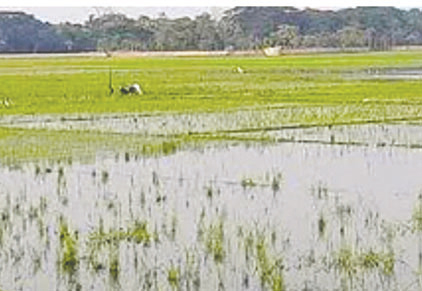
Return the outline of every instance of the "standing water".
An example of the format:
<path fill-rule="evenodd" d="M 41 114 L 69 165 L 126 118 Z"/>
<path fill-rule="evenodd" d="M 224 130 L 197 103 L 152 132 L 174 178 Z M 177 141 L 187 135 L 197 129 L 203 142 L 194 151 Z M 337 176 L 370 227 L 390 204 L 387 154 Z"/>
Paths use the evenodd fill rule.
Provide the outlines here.
<path fill-rule="evenodd" d="M 386 147 L 307 143 L 282 143 L 274 145 L 219 145 L 199 150 L 181 151 L 169 156 L 157 157 L 140 157 L 122 153 L 99 152 L 93 164 L 71 163 L 27 163 L 12 167 L 4 165 L 0 169 L 0 280 L 4 290 L 417 290 L 422 288 L 422 215 L 422 150 L 399 147 Z"/>

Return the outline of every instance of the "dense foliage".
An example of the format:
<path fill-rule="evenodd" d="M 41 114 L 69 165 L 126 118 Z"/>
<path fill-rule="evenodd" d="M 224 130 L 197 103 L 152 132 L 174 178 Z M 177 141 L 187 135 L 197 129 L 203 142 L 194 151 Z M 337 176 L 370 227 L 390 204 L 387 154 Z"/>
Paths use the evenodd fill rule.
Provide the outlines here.
<path fill-rule="evenodd" d="M 206 13 L 194 18 L 184 17 L 173 19 L 168 18 L 163 14 L 156 18 L 141 16 L 135 20 L 122 14 L 114 13 L 99 15 L 90 15 L 88 20 L 83 24 L 62 23 L 57 25 L 42 22 L 29 15 L 18 12 L 0 12 L 0 52 L 80 51 L 105 50 L 210 50 L 253 49 L 271 46 L 281 46 L 286 48 L 307 47 L 367 47 L 373 50 L 384 50 L 396 45 L 422 45 L 422 11 L 418 9 L 404 10 L 391 7 L 359 7 L 333 11 L 309 9 L 299 9 L 291 7 L 237 7 L 226 11 L 219 20 Z"/>

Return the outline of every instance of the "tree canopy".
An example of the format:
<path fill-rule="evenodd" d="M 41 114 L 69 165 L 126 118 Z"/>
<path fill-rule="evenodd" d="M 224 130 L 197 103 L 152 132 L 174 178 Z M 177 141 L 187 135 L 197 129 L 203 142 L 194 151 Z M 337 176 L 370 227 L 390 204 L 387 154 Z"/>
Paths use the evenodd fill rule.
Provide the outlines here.
<path fill-rule="evenodd" d="M 207 12 L 194 18 L 184 17 L 169 19 L 164 13 L 155 19 L 141 15 L 136 19 L 130 18 L 123 14 L 115 13 L 108 13 L 100 15 L 92 15 L 82 24 L 62 23 L 55 25 L 37 20 L 34 16 L 19 12 L 0 12 L 0 52 L 45 52 L 115 50 L 134 50 L 138 51 L 155 50 L 200 50 L 255 49 L 270 46 L 280 46 L 287 49 L 301 47 L 367 47 L 374 50 L 388 49 L 395 45 L 422 45 L 422 13 L 420 9 L 404 10 L 392 7 L 359 7 L 332 11 L 312 9 L 299 9 L 292 7 L 238 7 L 225 11 L 221 19 L 215 19 Z"/>

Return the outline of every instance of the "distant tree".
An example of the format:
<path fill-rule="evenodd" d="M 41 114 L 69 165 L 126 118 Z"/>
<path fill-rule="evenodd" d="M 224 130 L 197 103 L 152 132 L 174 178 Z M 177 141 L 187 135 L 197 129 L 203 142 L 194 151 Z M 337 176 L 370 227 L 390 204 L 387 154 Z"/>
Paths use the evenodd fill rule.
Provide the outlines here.
<path fill-rule="evenodd" d="M 57 34 L 53 26 L 35 19 L 33 15 L 29 15 L 21 12 L 9 12 L 0 12 L 0 20 L 1 42 L 0 48 L 2 52 L 34 52 L 63 51 L 66 49 L 65 40 L 61 35 Z"/>
<path fill-rule="evenodd" d="M 93 36 L 92 32 L 88 29 L 80 24 L 73 24 L 66 22 L 67 23 L 62 23 L 56 26 L 57 33 L 61 35 L 66 40 L 65 42 L 66 50 L 71 51 L 87 51 L 91 50 L 91 51 L 96 49 L 96 40 Z"/>
<path fill-rule="evenodd" d="M 276 45 L 279 45 L 286 48 L 293 48 L 298 46 L 299 42 L 299 31 L 297 27 L 295 26 L 283 24 L 283 25 L 278 26 L 277 30 L 274 34 Z"/>
<path fill-rule="evenodd" d="M 389 34 L 377 31 L 373 28 L 370 28 L 365 31 L 365 36 L 367 45 L 370 50 L 388 50 L 392 48 L 393 42 L 393 38 Z"/>
<path fill-rule="evenodd" d="M 0 12 L 0 52 L 22 52 L 108 50 L 189 50 L 252 49 L 264 46 L 281 46 L 285 48 L 306 47 L 359 47 L 366 46 L 372 50 L 388 50 L 394 45 L 422 45 L 422 13 L 420 9 L 403 10 L 391 7 L 361 7 L 335 10 L 298 9 L 293 7 L 236 7 L 225 11 L 220 19 L 213 18 L 207 12 L 192 19 L 186 16 L 170 20 L 164 13 L 154 19 L 142 15 L 135 19 L 111 10 L 97 9 L 97 13 L 90 15 L 84 24 L 63 23 L 56 25 L 41 22 L 30 15 L 20 12 Z"/>
<path fill-rule="evenodd" d="M 226 11 L 219 24 L 219 33 L 221 36 L 224 49 L 230 48 L 241 49 L 248 49 L 254 46 L 250 43 L 248 35 L 244 27 L 243 28 L 244 23 L 232 15 L 233 11 L 231 10 Z"/>
<path fill-rule="evenodd" d="M 155 21 L 154 26 L 153 47 L 157 50 L 186 50 L 195 49 L 195 24 L 189 17 L 185 17 L 172 20 L 164 17 L 160 17 Z"/>
<path fill-rule="evenodd" d="M 365 46 L 365 32 L 355 27 L 348 26 L 343 28 L 337 32 L 339 41 L 340 42 L 340 46 L 344 48 L 351 47 L 361 47 Z"/>
<path fill-rule="evenodd" d="M 202 50 L 215 50 L 223 48 L 223 44 L 219 35 L 216 21 L 212 19 L 210 14 L 206 13 L 196 17 L 194 21 L 194 27 L 195 48 Z"/>

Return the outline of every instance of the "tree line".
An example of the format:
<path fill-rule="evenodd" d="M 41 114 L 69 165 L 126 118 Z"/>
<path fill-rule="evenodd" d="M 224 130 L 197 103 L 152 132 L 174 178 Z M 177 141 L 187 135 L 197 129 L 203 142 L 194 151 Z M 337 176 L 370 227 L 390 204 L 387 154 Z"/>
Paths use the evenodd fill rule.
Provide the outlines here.
<path fill-rule="evenodd" d="M 140 15 L 137 20 L 118 13 L 108 13 L 100 15 L 92 15 L 82 24 L 66 23 L 54 24 L 42 22 L 31 15 L 21 12 L 0 12 L 0 52 L 51 52 L 112 50 L 153 51 L 194 50 L 245 50 L 279 46 L 287 49 L 298 48 L 328 47 L 333 48 L 367 47 L 372 50 L 387 50 L 396 45 L 422 45 L 422 11 L 418 9 L 403 10 L 392 7 L 360 7 L 331 11 L 312 9 L 299 9 L 292 7 L 237 7 L 225 11 L 221 18 L 216 19 L 207 13 L 194 17 L 167 18 L 164 13 L 155 18 Z"/>

